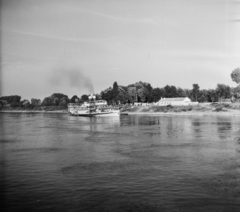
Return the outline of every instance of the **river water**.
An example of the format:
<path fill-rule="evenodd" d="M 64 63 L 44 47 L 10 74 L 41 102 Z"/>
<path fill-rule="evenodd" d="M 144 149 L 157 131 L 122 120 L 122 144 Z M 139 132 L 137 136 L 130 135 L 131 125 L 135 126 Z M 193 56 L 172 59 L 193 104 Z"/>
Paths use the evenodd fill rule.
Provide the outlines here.
<path fill-rule="evenodd" d="M 0 113 L 0 191 L 1 211 L 83 211 L 106 212 L 115 211 L 120 212 L 175 211 L 240 211 L 240 117 L 197 117 L 132 115 L 117 117 L 73 117 L 66 114 L 22 113 Z"/>

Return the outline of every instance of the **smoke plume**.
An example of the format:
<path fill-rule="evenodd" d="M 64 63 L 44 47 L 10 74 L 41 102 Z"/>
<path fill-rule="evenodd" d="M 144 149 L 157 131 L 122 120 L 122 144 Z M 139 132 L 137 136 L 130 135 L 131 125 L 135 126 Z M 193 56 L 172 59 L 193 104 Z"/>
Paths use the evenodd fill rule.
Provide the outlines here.
<path fill-rule="evenodd" d="M 63 67 L 65 68 L 59 68 L 54 70 L 53 74 L 50 79 L 50 83 L 56 86 L 60 86 L 64 84 L 68 84 L 68 86 L 73 87 L 80 88 L 84 88 L 88 90 L 90 94 L 91 93 L 94 93 L 94 90 L 93 85 L 91 79 L 87 76 L 78 68 L 67 68 Z"/>

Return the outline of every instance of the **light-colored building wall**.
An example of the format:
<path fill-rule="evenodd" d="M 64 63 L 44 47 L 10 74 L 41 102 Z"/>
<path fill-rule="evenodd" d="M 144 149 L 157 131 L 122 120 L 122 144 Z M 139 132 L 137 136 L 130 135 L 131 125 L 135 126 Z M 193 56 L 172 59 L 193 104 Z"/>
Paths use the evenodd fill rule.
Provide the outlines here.
<path fill-rule="evenodd" d="M 165 106 L 169 105 L 176 106 L 186 106 L 190 105 L 192 106 L 200 104 L 197 102 L 193 102 L 187 97 L 183 97 L 181 98 L 161 98 L 158 102 L 152 103 L 146 103 L 136 102 L 135 101 L 134 106 L 149 106 L 153 105 L 158 106 Z"/>
<path fill-rule="evenodd" d="M 188 97 L 184 97 L 182 98 L 161 98 L 156 104 L 156 105 L 163 106 L 169 105 L 176 106 L 183 106 L 192 105 L 193 101 L 192 103 L 191 101 Z"/>

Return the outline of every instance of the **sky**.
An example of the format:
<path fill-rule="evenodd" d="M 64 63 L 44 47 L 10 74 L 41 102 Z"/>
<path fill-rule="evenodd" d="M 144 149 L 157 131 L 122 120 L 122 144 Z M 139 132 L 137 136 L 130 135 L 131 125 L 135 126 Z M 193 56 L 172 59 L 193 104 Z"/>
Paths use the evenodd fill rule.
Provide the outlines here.
<path fill-rule="evenodd" d="M 200 89 L 206 89 L 215 88 L 218 83 L 226 84 L 232 87 L 237 85 L 231 80 L 230 74 L 235 68 L 240 67 L 240 0 L 115 0 L 0 0 L 1 4 L 0 30 L 1 72 L 1 96 L 12 95 L 19 95 L 24 99 L 38 98 L 42 99 L 54 93 L 64 93 L 70 98 L 74 95 L 80 96 L 84 94 L 99 93 L 112 85 L 115 81 L 120 85 L 126 86 L 139 81 L 147 82 L 151 84 L 153 88 L 171 85 L 178 87 L 191 89 L 193 83 L 199 84 Z"/>

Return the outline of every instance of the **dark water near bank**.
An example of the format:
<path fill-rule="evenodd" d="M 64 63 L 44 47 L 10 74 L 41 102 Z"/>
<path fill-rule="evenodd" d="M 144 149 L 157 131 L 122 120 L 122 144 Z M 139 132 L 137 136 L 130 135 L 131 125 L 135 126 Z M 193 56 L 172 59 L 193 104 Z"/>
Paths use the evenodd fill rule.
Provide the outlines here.
<path fill-rule="evenodd" d="M 240 120 L 236 117 L 175 117 L 143 116 L 101 117 L 96 118 L 78 117 L 71 117 L 66 114 L 38 114 L 0 113 L 0 191 L 1 211 L 84 211 L 105 212 L 115 211 L 119 212 L 172 211 L 240 211 Z"/>

